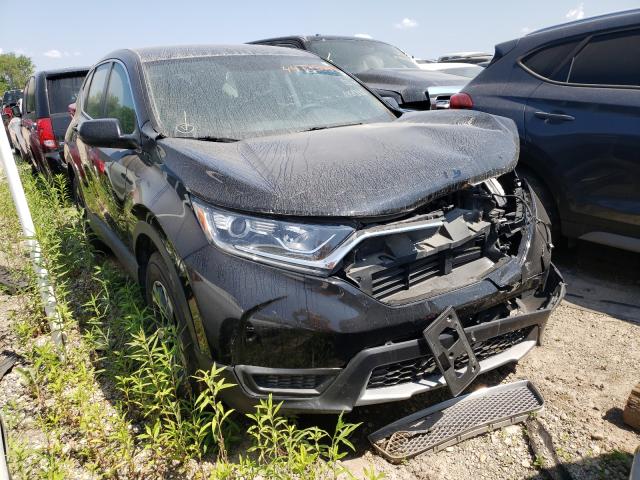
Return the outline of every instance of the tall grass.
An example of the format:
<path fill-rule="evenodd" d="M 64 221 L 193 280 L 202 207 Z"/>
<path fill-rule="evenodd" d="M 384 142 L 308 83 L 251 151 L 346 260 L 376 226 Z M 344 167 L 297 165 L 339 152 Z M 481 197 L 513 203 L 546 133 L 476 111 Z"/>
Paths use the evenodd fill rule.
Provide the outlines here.
<path fill-rule="evenodd" d="M 50 342 L 42 341 L 47 326 L 37 308 L 38 297 L 32 287 L 25 290 L 32 306 L 25 309 L 14 324 L 29 365 L 20 371 L 36 406 L 34 419 L 47 441 L 38 448 L 10 433 L 10 466 L 15 478 L 71 478 L 82 471 L 100 478 L 156 478 L 173 474 L 193 478 L 244 478 L 321 479 L 353 476 L 340 462 L 348 450 L 355 449 L 347 437 L 358 427 L 339 418 L 334 432 L 330 433 L 317 427 L 299 428 L 294 420 L 279 415 L 280 405 L 269 399 L 262 402 L 252 414 L 241 416 L 220 402 L 220 392 L 231 386 L 220 377 L 221 369 L 215 365 L 210 370 L 197 372 L 195 379 L 201 387 L 198 392 L 186 388 L 188 376 L 184 368 L 175 326 L 146 309 L 139 286 L 124 276 L 111 257 L 96 254 L 90 244 L 82 215 L 69 201 L 64 180 L 60 177 L 51 182 L 34 178 L 23 169 L 22 177 L 44 256 L 68 338 L 66 358 L 60 361 Z M 4 240 L 20 237 L 7 186 L 0 183 L 0 226 L 6 227 L 0 238 L 0 254 L 4 258 L 15 254 L 15 245 Z M 20 405 L 15 405 L 7 412 L 12 419 L 20 417 Z M 26 268 L 24 261 L 10 267 L 15 271 Z M 370 470 L 368 478 L 381 478 Z M 19 421 L 11 423 L 15 431 Z"/>

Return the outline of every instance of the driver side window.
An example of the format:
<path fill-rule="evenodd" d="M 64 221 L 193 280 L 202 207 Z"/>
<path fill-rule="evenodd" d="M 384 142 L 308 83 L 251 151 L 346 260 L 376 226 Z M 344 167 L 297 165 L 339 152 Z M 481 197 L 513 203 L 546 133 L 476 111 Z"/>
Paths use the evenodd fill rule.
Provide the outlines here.
<path fill-rule="evenodd" d="M 85 112 L 93 119 L 102 118 L 103 106 L 102 101 L 109 71 L 111 67 L 111 63 L 107 63 L 98 67 L 94 72 L 85 102 L 84 107 Z"/>
<path fill-rule="evenodd" d="M 114 63 L 109 82 L 106 98 L 105 116 L 108 118 L 118 118 L 123 134 L 130 134 L 134 132 L 136 127 L 136 118 L 134 105 L 130 86 L 126 72 L 123 66 L 118 63 Z"/>

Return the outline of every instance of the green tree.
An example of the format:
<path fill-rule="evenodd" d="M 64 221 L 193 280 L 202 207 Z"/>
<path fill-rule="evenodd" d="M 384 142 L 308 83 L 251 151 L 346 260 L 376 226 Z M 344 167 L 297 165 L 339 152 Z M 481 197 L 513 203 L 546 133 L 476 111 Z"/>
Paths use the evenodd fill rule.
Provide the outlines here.
<path fill-rule="evenodd" d="M 0 54 L 0 94 L 7 90 L 14 89 L 23 89 L 29 77 L 34 72 L 34 65 L 31 59 L 24 55 L 17 55 L 13 53 L 7 53 L 5 54 Z"/>

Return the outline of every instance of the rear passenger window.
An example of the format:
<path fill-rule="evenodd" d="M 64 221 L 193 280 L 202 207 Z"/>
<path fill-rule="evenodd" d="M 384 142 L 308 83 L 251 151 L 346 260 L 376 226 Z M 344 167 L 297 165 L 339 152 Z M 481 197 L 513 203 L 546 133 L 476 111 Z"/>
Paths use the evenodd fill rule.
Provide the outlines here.
<path fill-rule="evenodd" d="M 31 77 L 27 85 L 27 91 L 25 95 L 24 101 L 24 106 L 23 111 L 28 114 L 35 112 L 35 78 Z"/>
<path fill-rule="evenodd" d="M 568 70 L 568 63 L 564 62 L 580 42 L 574 41 L 544 48 L 525 57 L 522 61 L 523 64 L 535 73 L 548 79 L 566 82 Z"/>
<path fill-rule="evenodd" d="M 590 40 L 587 44 L 576 56 L 573 60 L 569 78 L 570 83 L 597 85 L 611 85 L 640 86 L 640 31 L 635 31 L 598 36 Z"/>
<path fill-rule="evenodd" d="M 69 105 L 76 102 L 78 92 L 84 79 L 84 75 L 71 76 L 54 78 L 47 78 L 47 90 L 50 114 L 67 113 Z"/>
<path fill-rule="evenodd" d="M 102 100 L 111 63 L 107 63 L 100 66 L 95 70 L 87 96 L 84 109 L 89 116 L 93 118 L 102 118 Z"/>
<path fill-rule="evenodd" d="M 136 120 L 134 107 L 131 90 L 125 69 L 119 63 L 114 63 L 114 67 L 111 74 L 106 100 L 106 107 L 105 116 L 108 118 L 118 118 L 123 133 L 133 133 L 135 129 Z"/>

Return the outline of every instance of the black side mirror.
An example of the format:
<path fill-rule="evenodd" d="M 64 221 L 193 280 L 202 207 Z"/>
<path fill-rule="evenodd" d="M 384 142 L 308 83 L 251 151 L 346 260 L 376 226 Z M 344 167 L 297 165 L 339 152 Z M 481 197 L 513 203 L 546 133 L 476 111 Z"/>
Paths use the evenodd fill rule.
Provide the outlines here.
<path fill-rule="evenodd" d="M 139 146 L 139 142 L 135 135 L 122 134 L 119 120 L 115 118 L 104 118 L 102 119 L 87 120 L 80 123 L 78 130 L 78 134 L 81 140 L 88 145 L 96 147 L 134 149 Z"/>
<path fill-rule="evenodd" d="M 15 105 L 11 107 L 12 111 L 14 117 L 21 117 L 22 115 L 22 113 L 19 106 L 17 105 Z"/>

